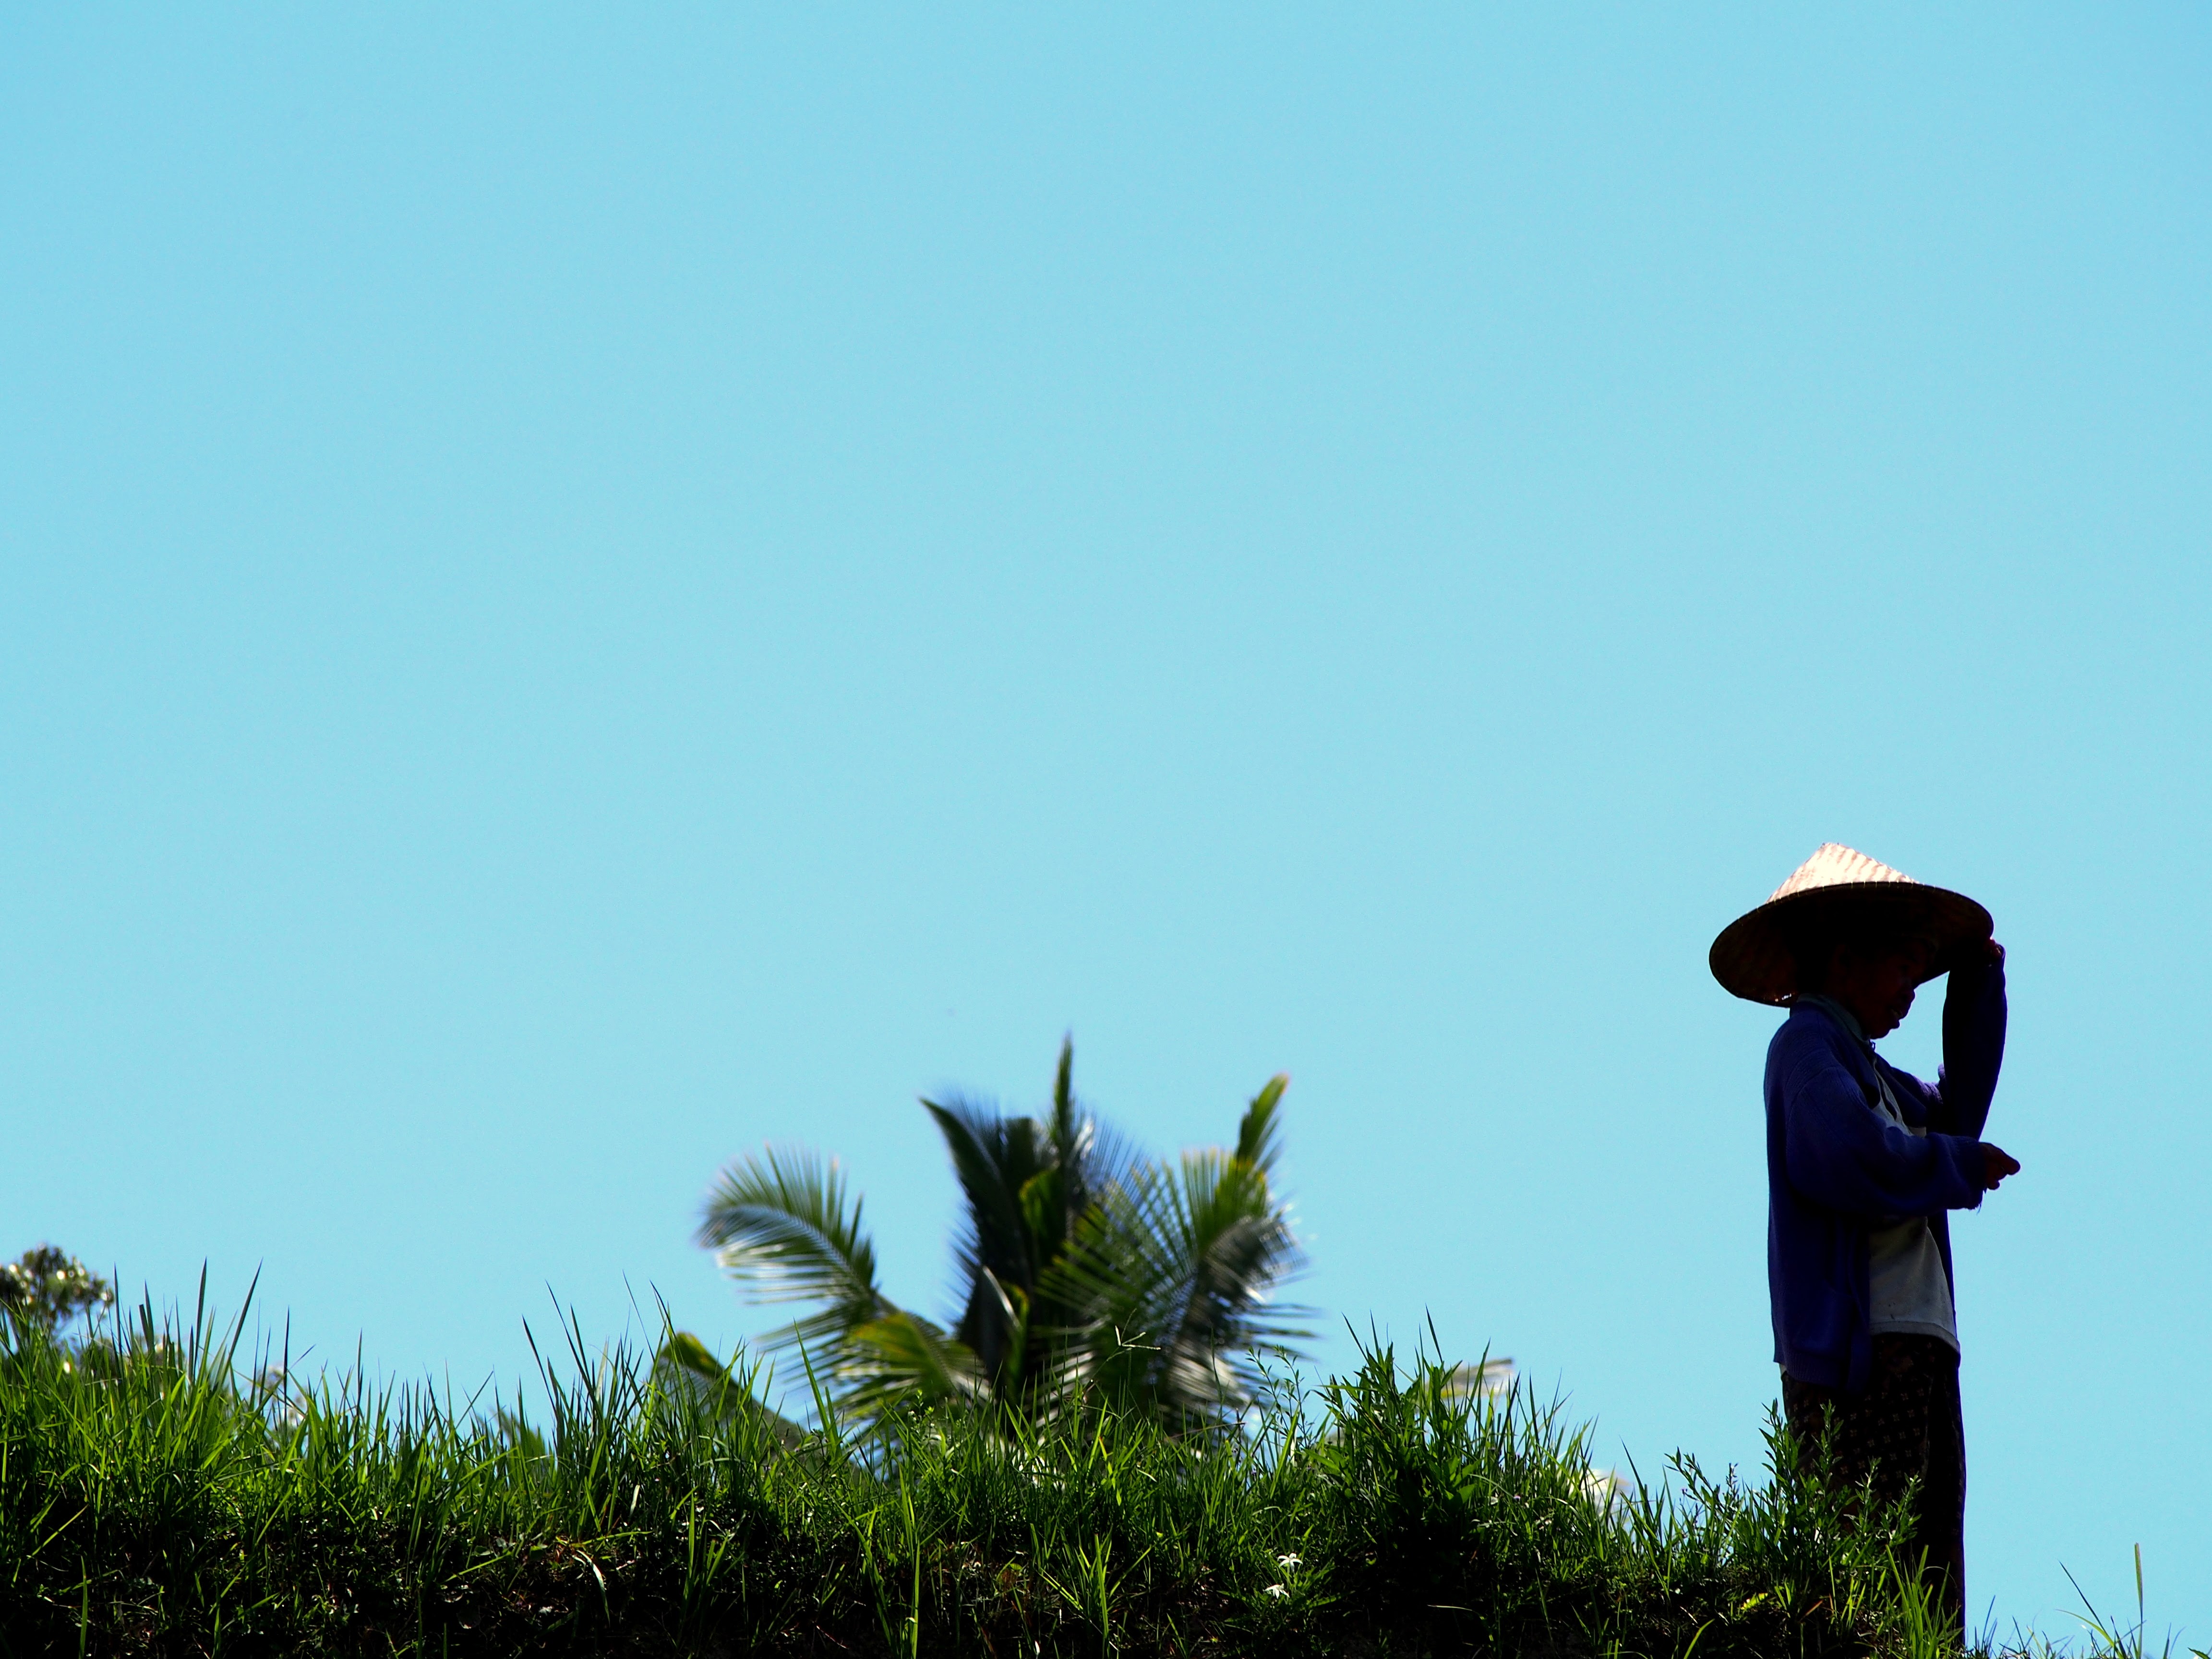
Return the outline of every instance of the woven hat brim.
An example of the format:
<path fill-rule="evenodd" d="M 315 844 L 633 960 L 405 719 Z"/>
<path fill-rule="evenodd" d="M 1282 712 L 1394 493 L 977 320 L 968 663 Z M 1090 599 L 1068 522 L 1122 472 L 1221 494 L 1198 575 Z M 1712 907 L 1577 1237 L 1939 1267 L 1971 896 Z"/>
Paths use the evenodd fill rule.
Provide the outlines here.
<path fill-rule="evenodd" d="M 1935 947 L 1929 979 L 1947 972 L 1963 948 L 1990 940 L 1995 929 L 1988 910 L 1960 893 L 1918 883 L 1885 881 L 1838 884 L 1802 891 L 1759 906 L 1733 922 L 1715 939 L 1709 954 L 1710 967 L 1718 983 L 1737 997 L 1768 1005 L 1785 1006 L 1800 993 L 1796 943 L 1847 916 L 1859 925 L 1893 926 L 1899 939 L 1927 937 Z"/>

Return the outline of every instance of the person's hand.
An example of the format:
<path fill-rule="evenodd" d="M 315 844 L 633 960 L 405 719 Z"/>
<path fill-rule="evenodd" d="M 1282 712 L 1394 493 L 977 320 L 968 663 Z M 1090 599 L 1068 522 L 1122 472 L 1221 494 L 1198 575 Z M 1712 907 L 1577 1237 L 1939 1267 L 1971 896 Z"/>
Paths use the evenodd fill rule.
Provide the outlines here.
<path fill-rule="evenodd" d="M 1984 1186 L 1986 1190 L 1995 1190 L 2007 1176 L 2018 1173 L 2023 1166 L 2000 1148 L 1990 1143 L 1980 1143 L 1984 1169 Z"/>
<path fill-rule="evenodd" d="M 2002 968 L 2007 957 L 2004 947 L 1993 938 L 1960 944 L 1940 963 L 1939 971 L 1976 970 Z"/>

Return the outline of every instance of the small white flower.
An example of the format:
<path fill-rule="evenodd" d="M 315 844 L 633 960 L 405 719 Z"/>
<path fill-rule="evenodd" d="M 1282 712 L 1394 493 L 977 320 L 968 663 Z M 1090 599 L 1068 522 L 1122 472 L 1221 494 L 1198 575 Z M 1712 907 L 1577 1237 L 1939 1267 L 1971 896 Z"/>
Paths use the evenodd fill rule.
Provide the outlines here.
<path fill-rule="evenodd" d="M 1280 1599 L 1287 1597 L 1289 1592 L 1283 1583 L 1274 1583 L 1267 1586 L 1263 1593 L 1273 1598 Z"/>
<path fill-rule="evenodd" d="M 1294 1571 L 1302 1565 L 1302 1558 L 1294 1553 L 1278 1556 L 1278 1565 L 1287 1571 Z"/>

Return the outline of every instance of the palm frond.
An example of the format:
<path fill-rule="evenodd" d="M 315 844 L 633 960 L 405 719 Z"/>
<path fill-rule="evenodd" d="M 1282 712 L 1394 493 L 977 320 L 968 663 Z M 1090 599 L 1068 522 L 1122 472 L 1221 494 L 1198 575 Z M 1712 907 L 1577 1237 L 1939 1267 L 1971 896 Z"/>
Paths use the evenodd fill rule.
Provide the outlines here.
<path fill-rule="evenodd" d="M 956 1097 L 944 1103 L 924 1100 L 945 1139 L 966 1203 L 963 1228 L 956 1249 L 964 1300 L 954 1334 L 976 1354 L 988 1373 L 998 1377 L 1021 1346 L 1007 1310 L 1006 1287 L 1027 1294 L 1034 1286 L 1042 1261 L 1056 1249 L 1063 1224 L 1058 1214 L 1034 1214 L 1054 1179 L 1050 1147 L 1034 1120 L 1001 1116 L 996 1110 Z"/>
<path fill-rule="evenodd" d="M 1079 1156 L 1078 1140 L 1080 1132 L 1080 1118 L 1072 1085 L 1073 1034 L 1065 1035 L 1056 1065 L 1051 1109 L 1051 1127 L 1054 1143 L 1064 1162 L 1073 1162 Z"/>
<path fill-rule="evenodd" d="M 1140 1161 L 1130 1143 L 1094 1113 L 1087 1110 L 1074 1091 L 1072 1079 L 1073 1036 L 1065 1038 L 1057 1065 L 1047 1128 L 1056 1166 L 1065 1172 L 1063 1189 L 1064 1212 L 1071 1224 L 1095 1200 Z"/>
<path fill-rule="evenodd" d="M 761 1426 L 773 1442 L 788 1450 L 803 1444 L 805 1431 L 760 1401 L 757 1391 L 761 1372 L 757 1366 L 741 1371 L 731 1364 L 716 1360 L 703 1342 L 690 1332 L 671 1330 L 653 1358 L 654 1376 L 665 1389 L 696 1401 L 708 1414 L 728 1420 L 742 1419 Z"/>
<path fill-rule="evenodd" d="M 801 1347 L 811 1370 L 844 1409 L 873 1415 L 908 1400 L 938 1401 L 975 1393 L 981 1374 L 974 1353 L 933 1324 L 894 1305 L 877 1287 L 874 1249 L 861 1228 L 861 1201 L 850 1196 L 838 1163 L 806 1149 L 772 1146 L 723 1170 L 705 1205 L 698 1237 L 756 1303 L 817 1302 L 824 1305 L 769 1338 L 770 1347 Z M 672 1343 L 665 1357 L 672 1367 L 703 1381 L 714 1362 L 693 1340 Z"/>
<path fill-rule="evenodd" d="M 1171 1351 L 1179 1346 L 1274 1346 L 1279 1340 L 1304 1334 L 1262 1322 L 1257 1316 L 1273 1286 L 1302 1271 L 1305 1261 L 1283 1208 L 1274 1200 L 1264 1170 L 1237 1157 L 1203 1151 L 1183 1155 L 1180 1187 L 1186 1267 L 1179 1325 L 1166 1335 Z"/>
<path fill-rule="evenodd" d="M 851 1384 L 845 1403 L 864 1412 L 876 1412 L 913 1399 L 929 1404 L 976 1398 L 988 1388 L 975 1355 L 929 1321 L 898 1310 L 851 1333 L 853 1356 L 847 1368 Z"/>
<path fill-rule="evenodd" d="M 1237 1159 L 1255 1168 L 1263 1175 L 1271 1176 L 1279 1152 L 1279 1104 L 1289 1082 L 1288 1073 L 1278 1073 L 1268 1082 L 1249 1104 L 1240 1123 L 1235 1155 Z"/>
<path fill-rule="evenodd" d="M 1278 1077 L 1261 1091 L 1243 1116 L 1237 1149 L 1187 1152 L 1176 1165 L 1155 1164 L 1129 1171 L 1092 1207 L 1045 1288 L 1078 1315 L 1062 1361 L 1063 1374 L 1129 1403 L 1145 1403 L 1171 1421 L 1212 1420 L 1242 1407 L 1259 1380 L 1255 1353 L 1286 1353 L 1308 1334 L 1297 1322 L 1303 1310 L 1272 1304 L 1273 1289 L 1301 1269 L 1304 1261 L 1284 1207 L 1273 1198 L 1265 1165 L 1273 1158 L 1276 1114 L 1285 1080 Z"/>
<path fill-rule="evenodd" d="M 825 1310 L 795 1325 L 781 1340 L 830 1338 L 881 1316 L 891 1307 L 877 1288 L 874 1250 L 861 1228 L 861 1200 L 848 1197 L 844 1175 L 837 1162 L 805 1148 L 770 1146 L 725 1169 L 708 1197 L 697 1235 L 699 1243 L 715 1250 L 720 1265 L 756 1303 L 822 1302 Z"/>
<path fill-rule="evenodd" d="M 945 1139 L 967 1204 L 966 1234 L 961 1245 L 968 1271 L 987 1267 L 1004 1280 L 1029 1284 L 1036 1269 L 1021 1198 L 1023 1188 L 1048 1164 L 1030 1120 L 1003 1118 L 994 1109 L 955 1096 L 944 1103 L 923 1100 Z"/>

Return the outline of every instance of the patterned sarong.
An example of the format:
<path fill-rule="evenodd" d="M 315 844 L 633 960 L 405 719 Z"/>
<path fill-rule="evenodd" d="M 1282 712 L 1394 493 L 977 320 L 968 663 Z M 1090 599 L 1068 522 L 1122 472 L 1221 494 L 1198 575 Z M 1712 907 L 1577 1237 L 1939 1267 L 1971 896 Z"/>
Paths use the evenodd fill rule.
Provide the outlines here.
<path fill-rule="evenodd" d="M 1826 1408 L 1833 1406 L 1832 1469 L 1835 1479 L 1856 1486 L 1873 1470 L 1875 1493 L 1893 1502 L 1915 1479 L 1921 1484 L 1913 1506 L 1914 1532 L 1905 1548 L 1912 1559 L 1926 1552 L 1926 1571 L 1938 1584 L 1942 1603 L 1964 1626 L 1963 1524 L 1966 1466 L 1956 1353 L 1940 1339 L 1911 1334 L 1873 1336 L 1873 1373 L 1869 1387 L 1856 1395 L 1782 1375 L 1783 1401 L 1789 1427 L 1802 1448 L 1808 1448 L 1827 1425 Z"/>

